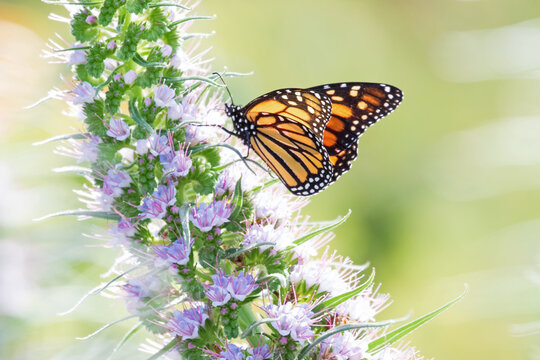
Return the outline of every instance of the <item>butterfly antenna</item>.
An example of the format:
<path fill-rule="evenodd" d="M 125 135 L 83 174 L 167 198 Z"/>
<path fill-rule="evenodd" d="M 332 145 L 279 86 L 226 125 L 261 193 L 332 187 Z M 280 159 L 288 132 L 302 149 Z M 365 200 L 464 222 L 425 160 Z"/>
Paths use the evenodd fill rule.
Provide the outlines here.
<path fill-rule="evenodd" d="M 222 76 L 217 72 L 212 73 L 214 74 L 218 77 L 219 77 L 221 81 L 222 81 L 226 88 L 226 90 L 231 100 L 231 104 L 234 105 L 234 103 L 232 95 L 229 89 L 227 84 L 224 80 Z"/>

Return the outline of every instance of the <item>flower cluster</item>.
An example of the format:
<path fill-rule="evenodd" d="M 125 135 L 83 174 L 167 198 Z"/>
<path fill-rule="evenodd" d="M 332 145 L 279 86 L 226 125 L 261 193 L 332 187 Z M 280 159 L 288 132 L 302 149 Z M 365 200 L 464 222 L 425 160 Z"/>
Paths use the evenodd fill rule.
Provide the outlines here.
<path fill-rule="evenodd" d="M 85 189 L 76 191 L 89 208 L 68 213 L 116 220 L 108 229 L 107 246 L 120 246 L 125 250 L 113 269 L 119 280 L 107 284 L 101 292 L 123 299 L 129 312 L 137 316 L 159 345 L 153 352 L 173 358 L 194 359 L 245 359 L 249 360 L 306 358 L 317 359 L 418 359 L 414 349 L 392 345 L 400 336 L 385 339 L 389 323 L 377 323 L 374 316 L 388 305 L 388 295 L 379 295 L 372 276 L 366 279 L 362 268 L 327 250 L 330 230 L 345 220 L 332 224 L 309 224 L 299 211 L 307 202 L 295 198 L 265 172 L 239 156 L 246 148 L 214 125 L 230 126 L 223 112 L 223 92 L 202 53 L 195 52 L 199 35 L 187 32 L 191 22 L 209 17 L 191 15 L 190 5 L 179 1 L 125 0 L 79 1 L 65 4 L 69 16 L 52 15 L 53 19 L 70 24 L 73 44 L 62 46 L 52 40 L 46 55 L 69 65 L 73 71 L 73 87 L 68 91 L 53 90 L 50 95 L 68 101 L 72 113 L 84 123 L 85 132 L 66 137 L 59 152 L 76 158 L 87 181 Z"/>

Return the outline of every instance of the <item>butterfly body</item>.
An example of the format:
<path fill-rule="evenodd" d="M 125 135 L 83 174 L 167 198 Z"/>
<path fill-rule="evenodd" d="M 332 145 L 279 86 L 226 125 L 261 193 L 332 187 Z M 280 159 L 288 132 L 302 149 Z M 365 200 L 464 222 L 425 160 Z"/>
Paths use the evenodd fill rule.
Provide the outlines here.
<path fill-rule="evenodd" d="M 257 153 L 277 175 L 291 192 L 296 195 L 307 196 L 320 192 L 351 168 L 351 161 L 357 157 L 357 140 L 368 127 L 394 110 L 402 99 L 402 91 L 390 85 L 369 83 L 339 83 L 323 85 L 307 89 L 288 88 L 276 90 L 258 97 L 243 107 L 227 104 L 226 113 L 232 120 L 235 129 L 234 134 Z"/>

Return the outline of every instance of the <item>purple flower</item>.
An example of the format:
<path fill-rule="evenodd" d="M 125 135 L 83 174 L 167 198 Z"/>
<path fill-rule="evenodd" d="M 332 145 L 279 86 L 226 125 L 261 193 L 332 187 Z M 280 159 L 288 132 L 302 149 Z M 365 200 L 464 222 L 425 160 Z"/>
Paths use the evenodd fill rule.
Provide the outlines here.
<path fill-rule="evenodd" d="M 137 154 L 142 155 L 146 154 L 148 152 L 149 148 L 149 141 L 146 139 L 138 139 L 136 145 L 136 150 Z"/>
<path fill-rule="evenodd" d="M 251 274 L 244 275 L 243 269 L 236 277 L 234 276 L 230 277 L 229 282 L 227 288 L 232 297 L 237 300 L 242 301 L 254 290 L 259 286 Z"/>
<path fill-rule="evenodd" d="M 130 313 L 135 314 L 143 307 L 146 305 L 143 299 L 147 298 L 160 291 L 162 284 L 160 279 L 153 276 L 146 275 L 128 281 L 122 288 L 124 292 L 127 308 Z"/>
<path fill-rule="evenodd" d="M 137 73 L 133 70 L 130 70 L 124 74 L 123 77 L 125 83 L 129 85 L 130 85 L 135 81 L 137 77 Z"/>
<path fill-rule="evenodd" d="M 94 162 L 97 160 L 98 152 L 98 145 L 103 141 L 97 136 L 91 136 L 83 141 L 81 144 L 80 149 L 82 153 L 81 157 L 76 161 L 79 163 L 85 161 Z"/>
<path fill-rule="evenodd" d="M 231 298 L 231 296 L 227 289 L 218 285 L 210 285 L 212 286 L 207 286 L 205 293 L 208 298 L 212 301 L 212 305 L 215 307 L 225 305 Z"/>
<path fill-rule="evenodd" d="M 204 325 L 205 321 L 209 318 L 208 311 L 207 307 L 203 305 L 198 305 L 200 306 L 195 306 L 184 310 L 183 312 L 183 316 L 185 320 L 190 321 L 196 324 L 200 325 Z"/>
<path fill-rule="evenodd" d="M 176 189 L 175 185 L 170 182 L 166 185 L 159 185 L 156 191 L 154 191 L 153 195 L 155 200 L 162 202 L 166 207 L 174 205 L 176 202 Z"/>
<path fill-rule="evenodd" d="M 169 119 L 174 120 L 178 120 L 182 117 L 183 113 L 183 109 L 182 105 L 175 102 L 169 106 L 167 115 Z"/>
<path fill-rule="evenodd" d="M 73 103 L 76 105 L 80 104 L 93 102 L 94 99 L 96 95 L 96 92 L 94 88 L 90 83 L 84 81 L 80 83 L 79 83 L 75 89 L 73 89 L 73 93 L 77 96 L 73 99 Z"/>
<path fill-rule="evenodd" d="M 129 126 L 120 118 L 111 117 L 109 124 L 109 128 L 107 132 L 107 135 L 116 139 L 117 140 L 122 141 L 128 138 L 130 134 Z"/>
<path fill-rule="evenodd" d="M 143 204 L 138 206 L 137 208 L 141 213 L 141 219 L 163 218 L 167 212 L 166 205 L 150 196 L 148 196 L 143 199 Z"/>
<path fill-rule="evenodd" d="M 270 349 L 268 345 L 264 344 L 263 346 L 252 348 L 254 349 L 249 349 L 247 350 L 250 355 L 245 359 L 248 360 L 261 360 L 270 359 L 272 355 L 272 351 Z"/>
<path fill-rule="evenodd" d="M 241 348 L 233 344 L 228 344 L 226 350 L 221 352 L 217 358 L 215 359 L 226 360 L 243 360 L 245 356 L 242 352 Z"/>
<path fill-rule="evenodd" d="M 97 21 L 97 19 L 95 15 L 90 15 L 88 16 L 87 16 L 85 20 L 87 24 L 91 25 L 96 23 Z"/>
<path fill-rule="evenodd" d="M 131 182 L 131 179 L 128 173 L 124 171 L 115 169 L 110 169 L 104 179 L 103 183 L 102 192 L 107 195 L 112 197 L 116 197 L 122 194 L 122 188 L 128 187 Z"/>
<path fill-rule="evenodd" d="M 149 149 L 152 155 L 157 156 L 166 154 L 170 152 L 171 150 L 167 136 L 163 135 L 153 134 L 149 137 L 148 141 L 149 143 Z"/>
<path fill-rule="evenodd" d="M 271 304 L 264 308 L 263 309 L 266 313 L 268 317 L 278 319 L 270 324 L 278 331 L 280 335 L 285 336 L 290 335 L 294 340 L 298 341 L 302 344 L 304 344 L 305 340 L 315 336 L 311 329 L 311 317 L 314 315 L 305 303 L 294 306 L 291 302 L 279 306 Z"/>
<path fill-rule="evenodd" d="M 74 50 L 71 54 L 69 59 L 68 64 L 74 65 L 78 65 L 87 64 L 87 59 L 85 50 Z"/>
<path fill-rule="evenodd" d="M 198 338 L 198 334 L 199 326 L 192 322 L 184 320 L 181 312 L 175 310 L 173 314 L 173 318 L 168 321 L 166 327 L 184 340 Z"/>
<path fill-rule="evenodd" d="M 262 243 L 274 243 L 277 250 L 283 250 L 289 246 L 292 245 L 293 239 L 290 232 L 279 228 L 277 229 L 272 225 L 264 225 L 256 223 L 248 228 L 244 237 L 243 245 L 247 246 Z M 262 252 L 273 246 L 271 245 L 263 245 L 258 248 Z"/>
<path fill-rule="evenodd" d="M 182 177 L 186 176 L 189 172 L 192 166 L 192 162 L 190 158 L 187 154 L 186 150 L 179 149 L 179 151 L 173 152 L 160 156 L 160 160 L 163 166 L 164 171 L 167 175 L 167 177 Z"/>
<path fill-rule="evenodd" d="M 107 45 L 107 49 L 109 50 L 113 50 L 115 49 L 117 45 L 115 41 L 113 40 L 111 40 Z"/>
<path fill-rule="evenodd" d="M 326 339 L 321 342 L 321 348 L 318 359 L 362 359 L 366 357 L 368 348 L 368 341 L 354 338 L 356 337 L 350 332 L 346 332 L 337 334 Z M 382 360 L 385 357 L 381 357 Z"/>
<path fill-rule="evenodd" d="M 166 107 L 170 106 L 174 104 L 175 92 L 175 91 L 168 86 L 166 85 L 160 85 L 155 89 L 154 94 L 154 100 L 157 106 L 162 107 Z"/>
<path fill-rule="evenodd" d="M 135 234 L 135 224 L 131 223 L 130 219 L 123 218 L 115 226 L 111 226 L 109 231 L 112 236 L 117 244 L 125 244 L 125 242 Z"/>
<path fill-rule="evenodd" d="M 183 311 L 173 310 L 172 319 L 170 319 L 166 326 L 168 328 L 184 339 L 190 339 L 197 338 L 199 327 L 203 325 L 208 318 L 207 309 L 205 306 L 200 305 L 200 306 L 190 308 Z"/>
<path fill-rule="evenodd" d="M 164 45 L 161 49 L 161 55 L 165 57 L 167 57 L 171 56 L 173 48 L 169 45 Z"/>
<path fill-rule="evenodd" d="M 224 201 L 220 200 L 221 201 L 214 202 L 208 205 L 204 203 L 201 203 L 198 208 L 192 209 L 191 216 L 191 220 L 193 224 L 203 232 L 208 232 L 216 226 L 220 226 L 226 222 L 228 222 L 228 218 L 232 212 L 232 208 L 230 204 Z"/>
<path fill-rule="evenodd" d="M 172 246 L 156 246 L 155 249 L 156 254 L 169 265 L 176 264 L 181 265 L 185 265 L 188 263 L 193 243 L 193 241 L 187 241 L 181 237 L 170 245 Z"/>
<path fill-rule="evenodd" d="M 231 172 L 227 170 L 225 170 L 218 176 L 217 183 L 215 190 L 215 195 L 219 197 L 223 195 L 226 191 L 233 191 L 236 185 L 237 179 L 233 176 Z"/>

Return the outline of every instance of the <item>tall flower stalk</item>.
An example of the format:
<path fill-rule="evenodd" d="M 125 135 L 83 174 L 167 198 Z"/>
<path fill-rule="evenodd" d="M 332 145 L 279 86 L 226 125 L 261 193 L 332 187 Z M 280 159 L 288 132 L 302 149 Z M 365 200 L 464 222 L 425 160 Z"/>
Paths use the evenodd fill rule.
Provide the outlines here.
<path fill-rule="evenodd" d="M 193 4 L 181 1 L 131 0 L 78 1 L 45 1 L 64 6 L 69 15 L 51 15 L 52 19 L 70 24 L 73 42 L 61 40 L 50 41 L 46 56 L 69 65 L 73 72 L 72 87 L 52 90 L 49 97 L 67 100 L 71 114 L 81 120 L 84 132 L 55 138 L 63 141 L 57 152 L 75 158 L 80 165 L 72 169 L 87 179 L 84 189 L 76 191 L 87 208 L 56 213 L 114 220 L 104 236 L 96 237 L 107 246 L 121 248 L 123 252 L 114 265 L 114 280 L 93 290 L 90 294 L 102 293 L 124 301 L 128 312 L 140 321 L 132 331 L 146 329 L 156 347 L 146 347 L 152 358 L 191 359 L 421 359 L 414 348 L 395 344 L 405 335 L 447 308 L 457 300 L 399 328 L 396 320 L 376 321 L 377 314 L 389 305 L 389 296 L 381 293 L 374 283 L 374 273 L 329 250 L 330 231 L 345 221 L 347 216 L 328 224 L 311 224 L 299 211 L 307 202 L 293 197 L 254 159 L 243 158 L 246 148 L 221 130 L 220 126 L 230 126 L 224 114 L 223 87 L 216 79 L 237 74 L 211 72 L 205 51 L 198 51 L 200 39 L 206 35 L 188 32 L 190 23 L 211 17 L 192 15 Z"/>

